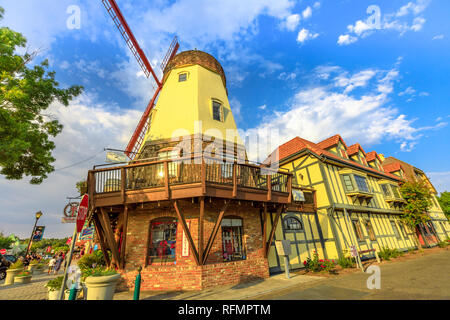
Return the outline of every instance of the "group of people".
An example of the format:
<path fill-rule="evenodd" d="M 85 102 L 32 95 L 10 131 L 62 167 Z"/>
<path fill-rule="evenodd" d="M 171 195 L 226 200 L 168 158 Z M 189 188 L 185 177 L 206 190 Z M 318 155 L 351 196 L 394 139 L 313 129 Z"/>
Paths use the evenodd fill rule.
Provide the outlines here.
<path fill-rule="evenodd" d="M 60 252 L 52 257 L 49 262 L 48 267 L 48 273 L 49 275 L 52 271 L 53 273 L 54 274 L 58 274 L 59 271 L 65 260 L 66 256 L 64 253 L 65 252 Z"/>
<path fill-rule="evenodd" d="M 21 259 L 24 266 L 28 266 L 29 265 L 31 261 L 36 260 L 40 262 L 42 260 L 42 256 L 36 253 L 32 253 L 25 256 L 22 256 L 18 259 Z"/>

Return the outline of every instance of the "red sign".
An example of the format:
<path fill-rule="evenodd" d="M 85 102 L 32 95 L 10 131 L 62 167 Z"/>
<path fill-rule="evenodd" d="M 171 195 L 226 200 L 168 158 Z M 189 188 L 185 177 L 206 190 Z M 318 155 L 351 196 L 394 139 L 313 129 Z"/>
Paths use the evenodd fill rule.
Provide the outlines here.
<path fill-rule="evenodd" d="M 67 241 L 66 242 L 67 246 L 68 245 L 71 243 L 72 237 L 69 237 Z"/>
<path fill-rule="evenodd" d="M 79 233 L 82 231 L 85 221 L 87 217 L 88 209 L 88 204 L 89 198 L 87 194 L 85 194 L 82 198 L 82 199 L 78 208 L 77 223 L 77 232 Z"/>
<path fill-rule="evenodd" d="M 51 246 L 48 246 L 46 250 L 47 253 L 50 253 L 51 251 Z"/>
<path fill-rule="evenodd" d="M 6 249 L 1 249 L 0 252 L 0 254 L 5 255 L 7 251 Z"/>

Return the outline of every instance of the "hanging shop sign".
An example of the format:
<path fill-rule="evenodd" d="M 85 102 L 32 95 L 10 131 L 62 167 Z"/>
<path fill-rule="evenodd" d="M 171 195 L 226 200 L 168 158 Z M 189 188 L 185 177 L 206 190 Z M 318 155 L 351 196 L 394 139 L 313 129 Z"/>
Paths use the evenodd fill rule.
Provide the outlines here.
<path fill-rule="evenodd" d="M 182 244 L 182 257 L 188 257 L 189 255 L 189 245 L 187 237 L 183 229 Z M 186 222 L 188 230 L 189 228 L 190 230 L 190 222 Z"/>
<path fill-rule="evenodd" d="M 79 236 L 79 239 L 80 241 L 93 240 L 94 234 L 94 227 L 87 227 L 83 229 Z"/>
<path fill-rule="evenodd" d="M 65 207 L 63 212 L 64 214 L 63 218 L 61 220 L 62 223 L 76 223 L 77 219 L 77 214 L 78 210 L 79 202 L 69 202 Z"/>
<path fill-rule="evenodd" d="M 127 162 L 127 156 L 123 153 L 111 152 L 107 152 L 106 155 L 106 162 L 109 163 L 118 163 Z"/>

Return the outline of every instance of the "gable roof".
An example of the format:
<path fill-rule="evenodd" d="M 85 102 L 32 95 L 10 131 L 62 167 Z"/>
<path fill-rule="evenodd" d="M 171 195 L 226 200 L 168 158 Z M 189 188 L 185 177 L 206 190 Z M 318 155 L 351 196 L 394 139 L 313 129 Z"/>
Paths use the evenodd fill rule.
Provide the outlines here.
<path fill-rule="evenodd" d="M 376 151 L 372 151 L 367 153 L 366 154 L 366 161 L 370 162 L 371 161 L 375 160 L 377 157 L 379 161 L 382 162 Z"/>
<path fill-rule="evenodd" d="M 323 149 L 326 149 L 332 146 L 337 145 L 339 141 L 341 141 L 347 150 L 348 147 L 342 138 L 339 134 L 337 134 L 324 140 L 318 143 L 317 142 L 317 146 Z"/>
<path fill-rule="evenodd" d="M 271 154 L 264 162 L 266 164 L 272 160 L 276 160 L 280 163 L 287 158 L 296 154 L 304 150 L 309 150 L 317 156 L 324 156 L 330 159 L 335 160 L 348 165 L 357 167 L 364 170 L 391 178 L 397 180 L 403 180 L 397 176 L 387 172 L 380 171 L 345 158 L 342 158 L 328 151 L 321 148 L 316 144 L 312 142 L 305 139 L 298 137 L 296 137 L 281 145 L 275 150 Z M 277 151 L 278 153 L 278 159 L 275 158 Z"/>
<path fill-rule="evenodd" d="M 396 171 L 403 170 L 401 164 L 398 162 L 394 162 L 389 164 L 383 165 L 383 169 L 387 172 L 391 173 Z"/>
<path fill-rule="evenodd" d="M 349 156 L 354 154 L 358 152 L 358 150 L 361 150 L 364 155 L 366 155 L 365 151 L 363 149 L 359 143 L 356 143 L 354 144 L 349 147 L 348 146 L 347 153 Z"/>

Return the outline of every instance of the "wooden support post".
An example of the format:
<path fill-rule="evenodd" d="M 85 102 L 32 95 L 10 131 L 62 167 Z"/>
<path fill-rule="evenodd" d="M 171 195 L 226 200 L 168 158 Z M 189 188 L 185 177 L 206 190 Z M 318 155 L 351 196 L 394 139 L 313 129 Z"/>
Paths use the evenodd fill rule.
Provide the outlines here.
<path fill-rule="evenodd" d="M 170 199 L 169 184 L 169 174 L 168 165 L 168 161 L 164 161 L 164 177 L 165 193 L 165 197 L 168 199 Z"/>
<path fill-rule="evenodd" d="M 213 230 L 210 236 L 206 247 L 204 252 L 204 256 L 202 258 L 203 264 L 206 264 L 207 259 L 209 256 L 211 249 L 216 237 L 218 231 L 221 225 L 222 220 L 225 213 L 227 209 L 229 204 L 232 201 L 228 201 L 224 206 L 220 212 L 217 220 Z"/>
<path fill-rule="evenodd" d="M 204 217 L 205 201 L 204 197 L 200 197 L 200 202 L 199 223 L 198 226 L 199 228 L 198 233 L 199 237 L 198 242 L 198 249 L 199 261 L 202 266 L 203 263 L 203 258 L 202 260 L 204 249 L 203 251 L 204 245 Z"/>
<path fill-rule="evenodd" d="M 120 265 L 120 257 L 118 252 L 117 243 L 114 238 L 114 235 L 111 227 L 111 223 L 108 214 L 105 210 L 106 209 L 100 208 L 101 212 L 100 221 L 102 225 L 102 227 L 105 233 L 106 240 L 111 251 L 113 259 L 113 264 L 114 262 L 118 268 Z"/>
<path fill-rule="evenodd" d="M 201 176 L 202 190 L 202 194 L 205 195 L 206 193 L 206 165 L 203 157 L 202 155 L 201 172 Z"/>
<path fill-rule="evenodd" d="M 268 186 L 267 201 L 269 201 L 269 203 L 272 199 L 272 182 L 271 184 L 272 180 L 271 179 L 272 177 L 270 173 L 267 176 L 267 188 Z"/>
<path fill-rule="evenodd" d="M 292 174 L 290 174 L 288 175 L 287 186 L 287 191 L 289 194 L 288 199 L 288 203 L 291 203 L 292 201 Z"/>
<path fill-rule="evenodd" d="M 101 249 L 103 253 L 106 264 L 110 267 L 111 265 L 111 261 L 110 261 L 105 242 L 104 235 L 101 225 L 98 215 L 98 212 L 95 212 L 93 217 L 94 221 L 94 225 L 98 239 L 99 240 Z"/>
<path fill-rule="evenodd" d="M 197 265 L 200 265 L 200 261 L 199 259 L 198 252 L 192 239 L 190 231 L 187 225 L 183 215 L 180 212 L 178 206 L 177 201 L 176 199 L 173 203 L 176 212 L 179 220 L 181 221 L 183 230 L 187 236 L 190 248 L 194 254 L 195 262 L 196 260 Z"/>
<path fill-rule="evenodd" d="M 268 250 L 267 249 L 267 212 L 267 204 L 264 203 L 263 206 L 264 206 L 263 217 L 263 230 L 262 234 L 263 244 L 263 252 L 265 256 L 267 255 L 265 254 Z"/>
<path fill-rule="evenodd" d="M 93 210 L 95 207 L 94 199 L 95 189 L 96 184 L 95 181 L 95 174 L 91 171 L 89 171 L 88 176 L 88 189 L 89 201 L 90 207 L 89 205 L 89 210 Z"/>
<path fill-rule="evenodd" d="M 280 207 L 279 207 L 275 218 L 273 222 L 272 228 L 270 233 L 269 238 L 266 245 L 266 251 L 264 252 L 265 258 L 267 258 L 268 252 L 271 246 L 271 244 L 273 240 L 277 225 L 282 212 L 284 211 L 284 205 L 280 205 Z"/>
<path fill-rule="evenodd" d="M 125 266 L 125 259 L 126 243 L 127 237 L 128 217 L 128 206 L 125 205 L 123 215 L 123 228 L 122 241 L 120 253 L 121 257 L 121 266 L 123 270 Z"/>
<path fill-rule="evenodd" d="M 121 189 L 122 203 L 125 204 L 126 202 L 126 171 L 124 167 L 122 167 L 121 170 Z"/>
<path fill-rule="evenodd" d="M 237 163 L 234 163 L 233 166 L 233 177 L 232 175 L 233 183 L 233 190 L 232 197 L 235 198 L 237 197 Z"/>

